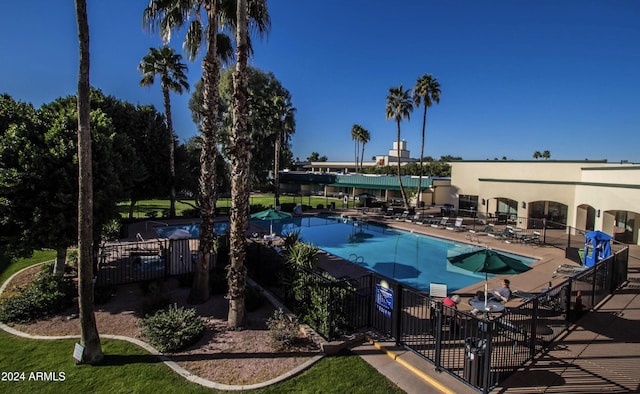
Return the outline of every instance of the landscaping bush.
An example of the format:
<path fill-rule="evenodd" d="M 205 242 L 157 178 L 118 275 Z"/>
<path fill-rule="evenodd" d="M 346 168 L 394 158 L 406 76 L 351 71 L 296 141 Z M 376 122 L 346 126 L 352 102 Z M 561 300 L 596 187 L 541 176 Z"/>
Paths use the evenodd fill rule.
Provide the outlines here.
<path fill-rule="evenodd" d="M 70 279 L 55 277 L 51 272 L 51 265 L 45 265 L 41 271 L 37 274 L 34 280 L 31 284 L 14 295 L 0 300 L 0 321 L 5 322 L 26 323 L 51 314 L 61 311 L 68 307 L 72 303 L 77 292 L 76 287 Z"/>
<path fill-rule="evenodd" d="M 152 345 L 161 352 L 175 352 L 183 349 L 197 342 L 202 336 L 205 330 L 205 326 L 200 316 L 198 316 L 194 308 L 186 309 L 175 304 L 170 306 L 168 310 L 159 311 L 154 314 L 142 320 L 141 325 L 143 329 L 142 334 L 149 342 Z"/>
<path fill-rule="evenodd" d="M 286 314 L 280 307 L 274 313 L 273 317 L 269 318 L 267 322 L 267 326 L 269 329 L 271 338 L 272 338 L 276 346 L 281 349 L 289 349 L 296 345 L 298 336 L 299 326 L 297 318 Z"/>

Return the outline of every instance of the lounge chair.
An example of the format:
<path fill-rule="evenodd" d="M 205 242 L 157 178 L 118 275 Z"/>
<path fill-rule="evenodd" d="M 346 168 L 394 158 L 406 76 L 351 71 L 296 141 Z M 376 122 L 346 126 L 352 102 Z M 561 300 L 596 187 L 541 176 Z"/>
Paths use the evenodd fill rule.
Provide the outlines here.
<path fill-rule="evenodd" d="M 448 221 L 449 219 L 448 217 L 444 217 L 437 223 L 433 223 L 432 222 L 431 227 L 436 228 L 446 228 L 446 227 L 451 225 L 452 224 Z"/>
<path fill-rule="evenodd" d="M 422 220 L 422 213 L 416 213 L 415 215 L 411 217 L 407 217 L 405 220 L 406 222 L 411 223 L 415 223 L 418 221 Z"/>
<path fill-rule="evenodd" d="M 526 244 L 539 245 L 541 233 L 537 231 L 535 231 L 530 235 L 526 235 L 522 240 L 522 242 Z"/>
<path fill-rule="evenodd" d="M 464 231 L 465 227 L 466 227 L 463 223 L 464 218 L 458 217 L 455 221 L 453 225 L 454 226 L 447 226 L 446 228 L 447 230 L 456 231 Z"/>
<path fill-rule="evenodd" d="M 394 216 L 395 220 L 401 221 L 406 220 L 409 216 L 409 211 L 405 210 L 402 214 L 399 213 Z"/>
<path fill-rule="evenodd" d="M 552 279 L 560 275 L 570 277 L 572 277 L 578 274 L 587 269 L 587 267 L 585 266 L 578 266 L 567 264 L 561 264 L 554 272 L 552 275 Z"/>
<path fill-rule="evenodd" d="M 432 223 L 434 219 L 433 215 L 429 215 L 425 217 L 423 214 L 420 219 L 415 221 L 416 224 L 421 225 L 431 224 Z"/>

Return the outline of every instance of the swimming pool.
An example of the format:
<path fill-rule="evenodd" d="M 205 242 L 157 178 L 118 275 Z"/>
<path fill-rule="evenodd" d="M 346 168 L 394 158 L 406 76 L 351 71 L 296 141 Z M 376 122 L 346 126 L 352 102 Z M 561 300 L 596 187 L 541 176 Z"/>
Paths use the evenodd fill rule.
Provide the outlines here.
<path fill-rule="evenodd" d="M 200 234 L 200 224 L 196 223 L 190 224 L 178 225 L 158 226 L 153 228 L 157 235 L 161 238 L 168 238 L 176 230 L 184 230 L 189 232 L 190 238 L 194 239 L 199 238 Z M 214 226 L 216 234 L 227 232 L 230 224 L 224 221 L 222 222 L 215 222 Z"/>
<path fill-rule="evenodd" d="M 285 234 L 299 230 L 302 240 L 315 245 L 325 251 L 368 269 L 422 291 L 428 291 L 430 282 L 445 283 L 451 292 L 484 280 L 484 274 L 477 274 L 454 267 L 448 262 L 447 257 L 480 249 L 480 246 L 443 239 L 358 221 L 342 218 L 338 216 L 313 216 L 311 217 L 294 217 L 273 222 L 273 231 L 278 234 Z M 199 224 L 180 227 L 194 234 L 199 234 Z M 253 220 L 253 223 L 269 231 L 270 221 Z M 530 265 L 535 259 L 518 255 L 511 255 Z M 167 234 L 179 227 L 170 226 L 155 228 L 164 230 Z M 230 225 L 226 221 L 225 226 L 215 227 L 218 234 Z"/>
<path fill-rule="evenodd" d="M 481 249 L 482 246 L 474 245 L 438 238 L 373 224 L 346 219 L 336 216 L 327 217 L 296 217 L 280 221 L 274 221 L 273 226 L 276 233 L 285 234 L 292 231 L 300 230 L 303 241 L 311 243 L 327 252 L 423 291 L 428 291 L 430 282 L 445 283 L 451 292 L 484 280 L 484 274 L 477 274 L 454 267 L 448 262 L 447 257 Z M 525 264 L 531 264 L 535 259 L 513 254 Z"/>

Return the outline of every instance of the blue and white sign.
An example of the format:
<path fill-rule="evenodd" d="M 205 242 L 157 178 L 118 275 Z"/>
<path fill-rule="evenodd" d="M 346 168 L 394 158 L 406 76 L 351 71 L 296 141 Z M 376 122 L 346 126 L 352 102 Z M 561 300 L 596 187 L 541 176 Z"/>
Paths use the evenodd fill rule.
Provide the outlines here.
<path fill-rule="evenodd" d="M 376 285 L 376 306 L 378 310 L 386 317 L 390 318 L 392 313 L 393 305 L 393 290 L 386 287 L 380 285 Z"/>

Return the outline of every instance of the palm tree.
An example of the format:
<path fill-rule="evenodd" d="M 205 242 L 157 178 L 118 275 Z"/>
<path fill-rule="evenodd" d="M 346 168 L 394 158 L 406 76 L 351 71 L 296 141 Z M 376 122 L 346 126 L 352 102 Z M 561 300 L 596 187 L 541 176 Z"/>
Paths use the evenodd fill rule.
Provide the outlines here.
<path fill-rule="evenodd" d="M 540 151 L 535 151 L 533 154 L 533 158 L 537 160 L 538 159 L 542 157 L 542 153 L 541 155 Z"/>
<path fill-rule="evenodd" d="M 418 79 L 413 91 L 413 99 L 416 107 L 420 107 L 422 102 L 424 108 L 422 126 L 422 128 L 420 162 L 420 170 L 417 190 L 418 196 L 418 201 L 421 201 L 422 195 L 421 188 L 423 169 L 423 160 L 427 111 L 428 107 L 431 107 L 433 103 L 439 104 L 440 98 L 440 83 L 430 74 L 425 74 Z"/>
<path fill-rule="evenodd" d="M 351 137 L 354 142 L 354 161 L 356 174 L 358 171 L 358 167 L 359 159 L 358 155 L 359 149 L 359 144 L 361 140 L 361 137 L 363 128 L 362 126 L 358 124 L 354 124 L 351 129 Z"/>
<path fill-rule="evenodd" d="M 175 183 L 175 159 L 174 155 L 175 139 L 172 123 L 170 96 L 170 91 L 182 94 L 183 90 L 189 90 L 186 73 L 188 70 L 186 65 L 181 62 L 182 59 L 181 55 L 175 53 L 174 49 L 166 45 L 158 49 L 150 48 L 149 52 L 142 60 L 138 67 L 139 72 L 143 74 L 140 84 L 142 86 L 149 86 L 154 83 L 156 74 L 160 77 L 163 96 L 165 113 L 169 135 L 169 157 L 170 179 L 170 217 L 175 217 L 175 202 L 176 198 Z"/>
<path fill-rule="evenodd" d="M 363 160 L 365 148 L 365 146 L 370 140 L 370 134 L 368 130 L 364 128 L 362 128 L 359 138 L 360 142 L 362 145 L 362 152 L 360 156 L 360 170 L 362 170 L 363 166 Z"/>
<path fill-rule="evenodd" d="M 245 321 L 246 255 L 246 231 L 248 222 L 249 202 L 249 187 L 248 176 L 251 147 L 251 142 L 248 130 L 249 107 L 248 102 L 248 75 L 247 71 L 248 51 L 248 41 L 247 0 L 237 0 L 236 51 L 236 67 L 233 77 L 234 92 L 233 97 L 233 122 L 231 139 L 230 143 L 232 208 L 230 212 L 230 264 L 227 271 L 229 308 L 228 315 L 228 328 L 239 328 L 243 326 Z"/>
<path fill-rule="evenodd" d="M 544 150 L 541 156 L 541 157 L 545 159 L 546 160 L 550 159 L 551 155 L 549 150 Z"/>
<path fill-rule="evenodd" d="M 202 220 L 197 265 L 192 288 L 189 297 L 190 303 L 204 303 L 209 297 L 209 262 L 213 251 L 216 192 L 215 188 L 217 147 L 217 118 L 219 110 L 218 88 L 220 75 L 220 65 L 218 57 L 228 52 L 231 41 L 218 33 L 219 21 L 228 27 L 234 28 L 237 9 L 233 0 L 151 0 L 148 6 L 143 13 L 143 22 L 151 31 L 158 30 L 165 42 L 169 41 L 172 32 L 188 24 L 183 45 L 189 60 L 195 59 L 203 43 L 207 47 L 202 61 L 203 99 L 201 132 L 202 136 L 202 146 L 200 158 L 201 166 L 199 184 L 201 203 L 200 211 Z M 250 26 L 262 34 L 268 29 L 270 21 L 266 8 L 266 0 L 251 0 L 249 6 Z M 203 11 L 206 15 L 206 21 L 201 18 Z"/>
<path fill-rule="evenodd" d="M 281 148 L 283 137 L 292 133 L 295 128 L 294 114 L 297 110 L 293 107 L 289 97 L 278 95 L 273 98 L 273 103 L 276 115 L 275 124 L 276 132 L 274 158 L 274 176 L 275 198 L 275 207 L 280 206 L 279 193 L 279 176 L 280 162 Z"/>
<path fill-rule="evenodd" d="M 405 118 L 410 121 L 410 114 L 413 109 L 413 105 L 408 88 L 406 91 L 401 84 L 400 86 L 390 88 L 387 98 L 386 111 L 386 120 L 393 119 L 397 122 L 397 172 L 399 184 L 403 201 L 404 208 L 407 209 L 409 208 L 407 197 L 402 182 L 401 174 L 400 149 L 401 135 L 400 122 Z"/>
<path fill-rule="evenodd" d="M 94 364 L 102 360 L 104 356 L 102 351 L 100 339 L 97 329 L 94 310 L 93 281 L 93 190 L 91 136 L 90 125 L 89 34 L 89 30 L 86 6 L 86 0 L 75 0 L 75 8 L 78 28 L 79 50 L 80 54 L 79 59 L 78 92 L 77 100 L 78 116 L 78 180 L 79 184 L 78 205 L 78 243 L 79 313 L 81 332 L 81 345 L 84 346 L 81 362 Z"/>

